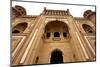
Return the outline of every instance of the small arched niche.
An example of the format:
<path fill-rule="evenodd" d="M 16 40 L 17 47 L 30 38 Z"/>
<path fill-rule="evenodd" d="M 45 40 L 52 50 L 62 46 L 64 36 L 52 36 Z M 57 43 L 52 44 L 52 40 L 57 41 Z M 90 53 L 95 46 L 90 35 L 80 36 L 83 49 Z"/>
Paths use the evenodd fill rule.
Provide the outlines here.
<path fill-rule="evenodd" d="M 28 25 L 25 21 L 24 23 L 20 23 L 16 25 L 13 29 L 12 33 L 23 33 L 27 27 Z"/>
<path fill-rule="evenodd" d="M 64 63 L 63 62 L 63 54 L 61 50 L 57 49 L 53 50 L 55 51 L 52 51 L 50 60 L 50 64 Z"/>
<path fill-rule="evenodd" d="M 94 33 L 93 29 L 90 25 L 84 24 L 82 24 L 82 26 L 85 32 L 88 33 Z"/>
<path fill-rule="evenodd" d="M 35 64 L 37 64 L 39 60 L 39 56 L 37 56 L 35 62 Z"/>

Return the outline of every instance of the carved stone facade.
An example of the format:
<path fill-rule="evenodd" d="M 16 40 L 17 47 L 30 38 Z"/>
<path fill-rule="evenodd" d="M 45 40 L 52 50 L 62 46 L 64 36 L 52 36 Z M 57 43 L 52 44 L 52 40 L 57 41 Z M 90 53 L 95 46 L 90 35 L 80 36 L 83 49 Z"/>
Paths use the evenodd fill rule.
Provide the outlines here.
<path fill-rule="evenodd" d="M 44 10 L 40 15 L 36 16 L 30 16 L 26 14 L 26 11 L 24 7 L 18 6 L 18 9 L 17 7 L 13 7 L 12 10 L 12 50 L 11 48 L 12 54 L 12 65 L 18 65 L 41 64 L 58 63 L 69 62 L 86 61 L 92 61 L 96 60 L 96 56 L 95 52 L 96 48 L 96 42 L 95 31 L 96 33 L 95 26 L 95 12 L 93 12 L 90 10 L 89 10 L 84 13 L 84 17 L 73 17 L 70 12 L 68 8 L 68 10 L 51 10 L 44 8 Z"/>

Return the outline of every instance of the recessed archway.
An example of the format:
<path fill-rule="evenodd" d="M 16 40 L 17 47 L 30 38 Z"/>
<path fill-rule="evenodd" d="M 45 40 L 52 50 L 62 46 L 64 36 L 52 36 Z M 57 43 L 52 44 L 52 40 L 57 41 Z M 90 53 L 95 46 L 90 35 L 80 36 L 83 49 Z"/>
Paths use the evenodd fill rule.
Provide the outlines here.
<path fill-rule="evenodd" d="M 86 24 L 82 24 L 82 26 L 85 32 L 88 33 L 94 33 L 94 32 L 91 26 Z"/>
<path fill-rule="evenodd" d="M 53 37 L 60 37 L 62 33 L 62 36 L 64 31 L 65 32 L 67 33 L 64 33 L 64 36 L 62 37 L 66 37 L 69 33 L 69 28 L 67 24 L 65 22 L 57 20 L 53 20 L 55 21 L 51 21 L 46 24 L 44 31 L 45 31 L 45 35 L 49 35 L 48 34 L 48 31 L 52 36 Z M 47 36 L 45 37 L 48 38 Z"/>
<path fill-rule="evenodd" d="M 28 25 L 28 24 L 24 22 L 25 23 L 20 23 L 16 25 L 13 29 L 13 32 L 11 33 L 20 33 L 24 32 Z"/>
<path fill-rule="evenodd" d="M 50 64 L 63 63 L 63 58 L 62 51 L 61 51 L 57 49 L 55 50 L 51 53 Z"/>

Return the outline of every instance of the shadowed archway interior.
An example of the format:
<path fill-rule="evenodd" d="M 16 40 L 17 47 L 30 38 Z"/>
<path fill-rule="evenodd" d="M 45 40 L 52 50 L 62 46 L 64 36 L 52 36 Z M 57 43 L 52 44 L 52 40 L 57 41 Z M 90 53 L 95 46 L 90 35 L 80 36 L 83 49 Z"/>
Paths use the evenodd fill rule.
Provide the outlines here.
<path fill-rule="evenodd" d="M 21 23 L 20 23 L 16 25 L 13 29 L 12 33 L 23 33 L 27 27 L 29 25 L 25 22 Z"/>
<path fill-rule="evenodd" d="M 86 24 L 83 24 L 82 26 L 86 33 L 93 33 L 94 32 L 91 26 Z"/>
<path fill-rule="evenodd" d="M 68 33 L 68 28 L 67 24 L 63 22 L 58 20 L 53 20 L 55 21 L 50 21 L 50 22 L 46 24 L 45 31 L 46 32 L 63 32 L 67 31 Z"/>

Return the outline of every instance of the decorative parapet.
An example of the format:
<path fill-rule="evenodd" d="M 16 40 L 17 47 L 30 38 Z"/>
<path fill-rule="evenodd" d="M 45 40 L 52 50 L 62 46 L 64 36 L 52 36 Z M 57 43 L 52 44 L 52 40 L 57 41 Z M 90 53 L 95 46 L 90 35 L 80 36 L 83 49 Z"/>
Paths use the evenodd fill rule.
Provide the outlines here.
<path fill-rule="evenodd" d="M 65 10 L 54 10 L 46 9 L 46 7 L 44 7 L 44 9 L 42 13 L 42 15 L 70 15 L 69 9 Z"/>

